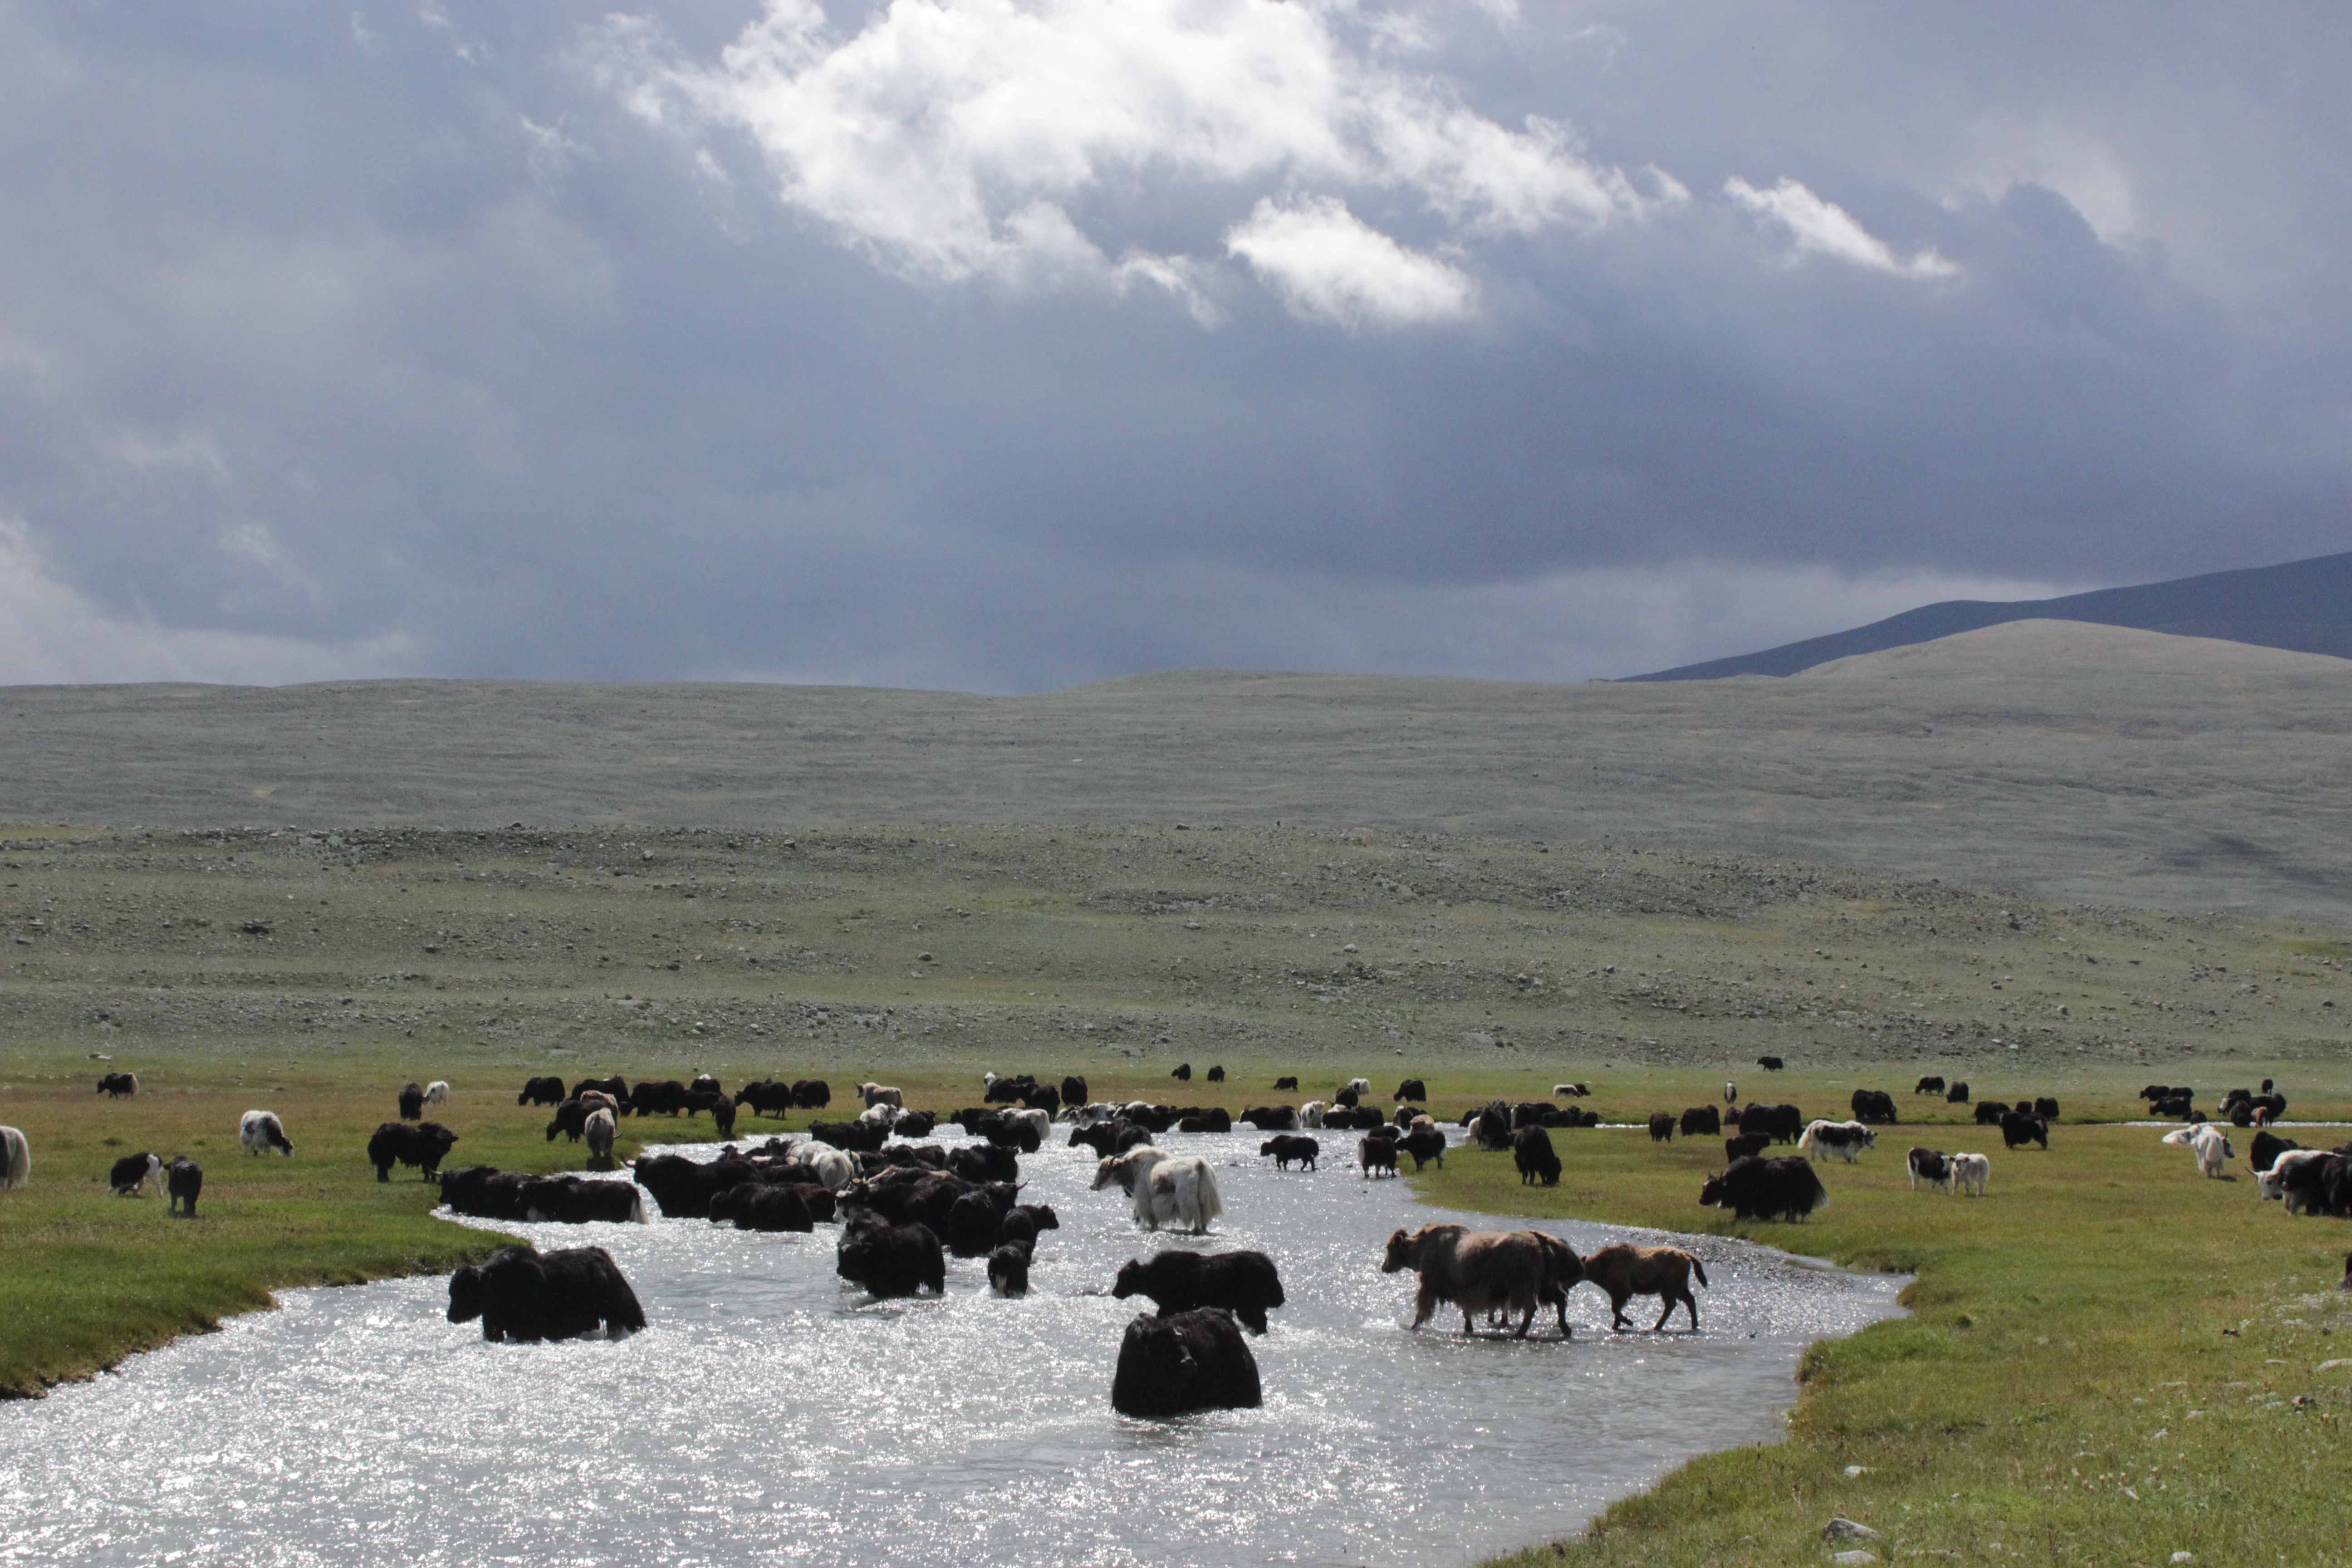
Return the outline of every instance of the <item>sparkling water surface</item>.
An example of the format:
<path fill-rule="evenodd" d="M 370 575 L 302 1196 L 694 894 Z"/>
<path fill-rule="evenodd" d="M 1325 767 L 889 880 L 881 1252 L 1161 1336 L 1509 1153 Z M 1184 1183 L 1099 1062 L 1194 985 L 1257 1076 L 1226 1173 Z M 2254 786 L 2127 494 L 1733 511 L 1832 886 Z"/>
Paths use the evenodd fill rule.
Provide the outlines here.
<path fill-rule="evenodd" d="M 1701 1451 L 1778 1437 L 1801 1348 L 1895 1314 L 1900 1279 L 1854 1276 L 1719 1238 L 1683 1238 L 1706 1262 L 1700 1332 L 1611 1334 L 1606 1299 L 1588 1285 L 1570 1297 L 1574 1341 L 1463 1339 L 1455 1313 L 1411 1333 L 1412 1278 L 1377 1270 L 1390 1232 L 1431 1221 L 1517 1225 L 1415 1205 L 1403 1182 L 1365 1182 L 1332 1159 L 1320 1173 L 1276 1173 L 1248 1131 L 1156 1141 L 1213 1161 L 1227 1212 L 1209 1238 L 1146 1236 L 1118 1192 L 1091 1193 L 1092 1152 L 1051 1146 L 1022 1161 L 1024 1201 L 1051 1203 L 1063 1227 L 1041 1234 L 1027 1299 L 994 1298 L 982 1260 L 950 1260 L 945 1298 L 874 1303 L 835 1276 L 835 1225 L 808 1236 L 746 1234 L 692 1219 L 629 1226 L 499 1226 L 545 1248 L 594 1243 L 612 1250 L 645 1305 L 651 1327 L 630 1339 L 523 1346 L 484 1343 L 475 1324 L 448 1324 L 443 1278 L 282 1292 L 278 1307 L 130 1360 L 116 1373 L 0 1409 L 0 1562 L 53 1563 L 686 1565 L 692 1564 L 1458 1564 L 1563 1533 Z M 1263 1249 L 1276 1261 L 1290 1301 L 1252 1343 L 1265 1384 L 1265 1407 L 1146 1423 L 1115 1415 L 1108 1395 L 1123 1327 L 1147 1302 L 1108 1296 L 1118 1264 L 1158 1247 Z M 1616 1239 L 1670 1239 L 1622 1227 L 1546 1222 L 1581 1254 Z M 1637 1298 L 1628 1311 L 1646 1327 L 1657 1303 Z"/>

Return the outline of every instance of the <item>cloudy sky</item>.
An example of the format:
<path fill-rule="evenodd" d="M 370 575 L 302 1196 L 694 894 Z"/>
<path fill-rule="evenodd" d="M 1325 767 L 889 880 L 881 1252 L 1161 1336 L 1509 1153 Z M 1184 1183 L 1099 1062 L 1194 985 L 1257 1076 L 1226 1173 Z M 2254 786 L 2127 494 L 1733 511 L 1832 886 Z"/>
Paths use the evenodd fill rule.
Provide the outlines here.
<path fill-rule="evenodd" d="M 2352 549 L 2350 9 L 2334 5 L 1648 4 L 1525 0 L 690 0 L 656 5 L 0 2 L 0 680 L 293 680 L 382 674 L 833 680 L 1020 691 L 1178 665 L 1572 678 L 1630 673 L 1832 630 L 1937 598 L 2027 596 Z"/>

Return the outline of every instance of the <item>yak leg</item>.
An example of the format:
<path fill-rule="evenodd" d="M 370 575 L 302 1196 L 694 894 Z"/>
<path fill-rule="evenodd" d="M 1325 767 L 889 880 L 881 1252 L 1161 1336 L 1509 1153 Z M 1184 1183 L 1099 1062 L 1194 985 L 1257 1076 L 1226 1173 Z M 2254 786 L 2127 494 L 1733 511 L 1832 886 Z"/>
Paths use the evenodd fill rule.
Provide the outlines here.
<path fill-rule="evenodd" d="M 1612 1290 L 1611 1295 L 1612 1309 L 1612 1331 L 1622 1331 L 1630 1327 L 1622 1310 L 1631 1294 Z"/>
<path fill-rule="evenodd" d="M 1661 1331 L 1671 1315 L 1674 1306 L 1677 1304 L 1675 1296 L 1670 1289 L 1661 1292 L 1663 1310 L 1659 1319 L 1653 1328 L 1654 1332 Z M 1693 1314 L 1695 1325 L 1695 1307 Z"/>
<path fill-rule="evenodd" d="M 1412 1326 L 1417 1331 L 1433 1315 L 1439 1300 L 1435 1291 L 1424 1284 L 1417 1300 L 1417 1314 Z"/>
<path fill-rule="evenodd" d="M 1537 1303 L 1530 1300 L 1524 1306 L 1519 1324 L 1513 1337 L 1519 1339 L 1526 1338 L 1529 1331 Z"/>

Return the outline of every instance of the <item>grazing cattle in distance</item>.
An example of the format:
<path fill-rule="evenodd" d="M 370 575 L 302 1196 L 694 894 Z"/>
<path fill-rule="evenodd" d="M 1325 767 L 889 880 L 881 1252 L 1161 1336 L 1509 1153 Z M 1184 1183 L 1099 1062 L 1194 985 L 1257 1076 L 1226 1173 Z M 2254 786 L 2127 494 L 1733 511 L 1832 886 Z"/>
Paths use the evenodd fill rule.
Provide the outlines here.
<path fill-rule="evenodd" d="M 1916 1192 L 1924 1181 L 1931 1189 L 1949 1191 L 1953 1173 L 1950 1159 L 1940 1152 L 1920 1147 L 1913 1147 L 1907 1152 L 1906 1162 L 1912 1189 Z"/>
<path fill-rule="evenodd" d="M 1737 1104 L 1737 1089 L 1735 1081 L 1727 1079 L 1723 1088 L 1723 1097 L 1727 1105 Z"/>
<path fill-rule="evenodd" d="M 1295 1130 L 1298 1124 L 1298 1115 L 1293 1108 L 1286 1106 L 1262 1106 L 1246 1109 L 1239 1120 L 1263 1131 L 1280 1131 Z"/>
<path fill-rule="evenodd" d="M 1192 1068 L 1189 1063 L 1182 1063 L 1171 1070 L 1169 1076 L 1181 1081 L 1190 1081 L 1192 1075 Z"/>
<path fill-rule="evenodd" d="M 1425 1101 L 1428 1098 L 1424 1081 L 1418 1079 L 1407 1079 L 1401 1082 L 1392 1097 L 1392 1100 L 1398 1102 L 1409 1101 L 1419 1102 Z"/>
<path fill-rule="evenodd" d="M 1589 1086 L 1581 1082 L 1556 1084 L 1552 1091 L 1555 1098 L 1581 1098 L 1589 1096 L 1591 1092 Z"/>
<path fill-rule="evenodd" d="M 2046 1152 L 2048 1146 L 2048 1124 L 2039 1117 L 2014 1111 L 2000 1117 L 2000 1125 L 2006 1147 L 2014 1150 L 2030 1141 Z"/>
<path fill-rule="evenodd" d="M 793 1106 L 799 1109 L 824 1109 L 829 1106 L 831 1095 L 828 1083 L 824 1080 L 795 1080 L 793 1085 Z"/>
<path fill-rule="evenodd" d="M 1357 1097 L 1346 1102 L 1353 1105 L 1364 1098 L 1369 1098 L 1372 1093 L 1370 1080 L 1360 1077 L 1349 1080 L 1341 1092 Z"/>
<path fill-rule="evenodd" d="M 1507 1107 L 1501 1101 L 1496 1101 L 1478 1113 L 1470 1125 L 1474 1140 L 1481 1149 L 1495 1152 L 1511 1145 L 1514 1131 L 1513 1118 Z"/>
<path fill-rule="evenodd" d="M 15 1127 L 0 1126 L 0 1191 L 20 1189 L 28 1184 L 30 1166 L 29 1142 L 22 1131 Z"/>
<path fill-rule="evenodd" d="M 2302 1148 L 2295 1141 L 2279 1138 L 2266 1131 L 2256 1131 L 2250 1147 L 2249 1159 L 2250 1167 L 2258 1173 L 2270 1170 L 2281 1154 Z"/>
<path fill-rule="evenodd" d="M 422 1117 L 425 1100 L 423 1086 L 412 1080 L 397 1092 L 397 1112 L 399 1119 L 404 1121 L 415 1121 Z"/>
<path fill-rule="evenodd" d="M 1515 1164 L 1523 1185 L 1539 1184 L 1548 1186 L 1558 1185 L 1563 1167 L 1544 1128 L 1532 1127 L 1521 1130 L 1514 1135 L 1512 1145 Z"/>
<path fill-rule="evenodd" d="M 601 1108 L 588 1114 L 583 1126 L 591 1168 L 608 1170 L 614 1166 L 613 1149 L 616 1135 L 616 1121 L 611 1110 Z"/>
<path fill-rule="evenodd" d="M 1298 1089 L 1298 1078 L 1294 1075 L 1277 1077 L 1273 1086 L 1276 1091 L 1290 1090 L 1296 1092 Z"/>
<path fill-rule="evenodd" d="M 690 1090 L 684 1096 L 683 1108 L 688 1119 L 702 1111 L 709 1110 L 722 1139 L 732 1137 L 735 1110 L 733 1100 L 721 1093 Z"/>
<path fill-rule="evenodd" d="M 837 1247 L 836 1272 L 844 1279 L 863 1286 L 876 1298 L 912 1296 L 928 1287 L 935 1295 L 944 1293 L 945 1266 L 943 1251 L 936 1233 L 921 1223 L 895 1225 L 877 1215 L 862 1212 L 847 1221 Z"/>
<path fill-rule="evenodd" d="M 151 1152 L 123 1157 L 113 1162 L 109 1178 L 110 1190 L 115 1195 L 140 1196 L 143 1187 L 152 1186 L 160 1195 L 163 1191 L 163 1161 Z"/>
<path fill-rule="evenodd" d="M 1970 1097 L 1970 1086 L 1964 1080 L 1955 1080 L 1947 1090 L 1945 1098 L 1948 1104 L 1968 1104 Z"/>
<path fill-rule="evenodd" d="M 1432 1224 L 1412 1232 L 1395 1230 L 1386 1245 L 1381 1271 L 1387 1274 L 1413 1268 L 1420 1281 L 1413 1328 L 1418 1330 L 1442 1304 L 1451 1303 L 1463 1313 L 1465 1335 L 1473 1332 L 1475 1317 L 1489 1312 L 1517 1312 L 1521 1318 L 1514 1337 L 1525 1338 L 1537 1307 L 1551 1288 L 1560 1265 L 1538 1233 L 1528 1231 L 1471 1232 L 1462 1225 Z"/>
<path fill-rule="evenodd" d="M 423 1180 L 432 1180 L 458 1136 L 440 1124 L 427 1121 L 413 1125 L 399 1121 L 381 1124 L 370 1140 L 367 1152 L 369 1161 L 376 1169 L 378 1182 L 388 1182 L 391 1168 L 394 1163 L 420 1167 Z"/>
<path fill-rule="evenodd" d="M 1327 1107 L 1323 1101 L 1310 1100 L 1298 1108 L 1298 1125 L 1305 1129 L 1318 1129 L 1322 1127 L 1327 1114 Z"/>
<path fill-rule="evenodd" d="M 625 1104 L 629 1098 L 630 1087 L 625 1078 L 618 1074 L 603 1079 L 586 1078 L 580 1079 L 563 1098 L 583 1098 L 591 1091 L 605 1093 L 611 1096 L 616 1105 Z"/>
<path fill-rule="evenodd" d="M 1172 1249 L 1157 1252 L 1148 1262 L 1131 1259 L 1118 1269 L 1111 1294 L 1123 1300 L 1139 1293 L 1153 1300 L 1162 1317 L 1202 1308 L 1227 1310 L 1253 1331 L 1263 1334 L 1268 1331 L 1267 1311 L 1283 1306 L 1286 1299 L 1275 1265 L 1263 1252 L 1245 1250 L 1204 1254 Z"/>
<path fill-rule="evenodd" d="M 1697 1312 L 1689 1283 L 1694 1275 L 1701 1287 L 1709 1285 L 1699 1259 L 1685 1250 L 1664 1247 L 1640 1247 L 1621 1243 L 1601 1248 L 1580 1260 L 1583 1279 L 1601 1288 L 1611 1299 L 1613 1330 L 1622 1331 L 1630 1327 L 1622 1309 L 1632 1297 L 1639 1295 L 1660 1296 L 1664 1309 L 1652 1331 L 1662 1331 L 1677 1303 L 1686 1306 L 1692 1332 L 1698 1331 Z"/>
<path fill-rule="evenodd" d="M 1007 1242 L 998 1246 L 989 1255 L 987 1275 L 991 1288 L 998 1293 L 1007 1297 L 1025 1295 L 1029 1289 L 1029 1271 L 1034 1255 L 1034 1246 L 1021 1242 Z"/>
<path fill-rule="evenodd" d="M 1206 1082 L 1223 1082 L 1225 1079 L 1224 1069 L 1220 1066 L 1213 1065 L 1208 1070 L 1206 1076 Z"/>
<path fill-rule="evenodd" d="M 1785 1066 L 1784 1059 L 1778 1056 L 1763 1056 L 1757 1058 L 1757 1064 L 1767 1071 L 1779 1071 L 1783 1069 Z"/>
<path fill-rule="evenodd" d="M 1951 1192 L 1979 1197 L 1984 1196 L 1990 1173 L 1990 1159 L 1981 1153 L 1957 1152 L 1949 1156 Z"/>
<path fill-rule="evenodd" d="M 2002 1118 L 2011 1113 L 2011 1108 L 2005 1102 L 1988 1100 L 1977 1102 L 1974 1110 L 1974 1118 L 1977 1125 L 1998 1125 Z"/>
<path fill-rule="evenodd" d="M 98 1083 L 96 1092 L 106 1094 L 110 1098 L 135 1096 L 138 1087 L 136 1075 L 129 1072 L 104 1074 Z"/>
<path fill-rule="evenodd" d="M 1824 1120 L 1815 1120 L 1808 1125 L 1799 1142 L 1799 1149 L 1811 1159 L 1834 1158 L 1848 1163 L 1857 1163 L 1860 1153 L 1874 1147 L 1875 1132 L 1859 1121 L 1833 1122 Z"/>
<path fill-rule="evenodd" d="M 447 1102 L 452 1088 L 447 1081 L 436 1079 L 426 1086 L 424 1095 L 424 1106 L 437 1107 Z"/>
<path fill-rule="evenodd" d="M 879 1104 L 887 1104 L 898 1109 L 905 1108 L 902 1089 L 868 1081 L 859 1084 L 858 1089 L 864 1106 L 869 1109 Z"/>
<path fill-rule="evenodd" d="M 1163 1418 L 1205 1409 L 1257 1407 L 1263 1402 L 1258 1367 L 1233 1315 L 1216 1308 L 1205 1308 L 1166 1316 L 1139 1315 L 1129 1324 L 1118 1352 L 1111 1398 L 1115 1411 L 1134 1418 Z"/>
<path fill-rule="evenodd" d="M 1393 1138 L 1369 1134 L 1359 1140 L 1360 1172 L 1369 1179 L 1383 1172 L 1392 1177 L 1398 1175 L 1398 1145 Z"/>
<path fill-rule="evenodd" d="M 2264 1191 L 2276 1187 L 2290 1215 L 2311 1213 L 2337 1215 L 2352 1215 L 2352 1163 L 2342 1152 L 2325 1151 L 2298 1151 L 2281 1155 L 2267 1179 Z"/>
<path fill-rule="evenodd" d="M 1710 1105 L 1687 1108 L 1682 1114 L 1678 1129 L 1685 1138 L 1699 1135 L 1715 1136 L 1720 1135 L 1722 1129 L 1720 1114 L 1716 1107 Z"/>
<path fill-rule="evenodd" d="M 167 1214 L 176 1213 L 184 1217 L 194 1218 L 203 1185 L 204 1174 L 199 1165 L 184 1157 L 174 1157 L 166 1167 Z"/>
<path fill-rule="evenodd" d="M 2053 1097 L 2037 1097 L 2033 1101 L 2032 1113 L 2047 1121 L 2055 1121 L 2060 1115 L 2060 1103 Z"/>
<path fill-rule="evenodd" d="M 2166 1134 L 2162 1142 L 2184 1143 L 2191 1150 L 2200 1172 L 2209 1179 L 2217 1178 L 2223 1174 L 2226 1162 L 2235 1154 L 2225 1135 L 2211 1124 L 2203 1124 Z"/>
<path fill-rule="evenodd" d="M 677 1116 L 686 1109 L 688 1092 L 685 1084 L 677 1079 L 656 1080 L 639 1080 L 633 1089 L 626 1103 L 626 1111 L 641 1118 L 648 1118 L 657 1113 Z"/>
<path fill-rule="evenodd" d="M 1775 1142 L 1795 1142 L 1801 1135 L 1807 1122 L 1799 1107 L 1789 1104 L 1769 1106 L 1752 1102 L 1740 1113 L 1739 1121 L 1742 1132 L 1764 1132 Z"/>
<path fill-rule="evenodd" d="M 460 1268 L 450 1276 L 448 1320 L 457 1324 L 480 1318 L 485 1341 L 523 1342 L 565 1340 L 602 1331 L 614 1338 L 645 1328 L 647 1321 L 635 1293 L 607 1251 L 597 1247 L 561 1249 L 542 1254 L 527 1246 L 502 1247 L 482 1265 Z"/>
<path fill-rule="evenodd" d="M 295 1151 L 277 1114 L 257 1108 L 245 1112 L 240 1120 L 239 1137 L 241 1145 L 249 1155 L 258 1155 L 273 1150 L 289 1158 Z"/>
<path fill-rule="evenodd" d="M 1061 1079 L 1060 1097 L 1065 1105 L 1074 1107 L 1085 1105 L 1088 1100 L 1088 1089 L 1087 1081 L 1082 1075 L 1069 1075 Z"/>
<path fill-rule="evenodd" d="M 1727 1163 L 1746 1157 L 1759 1156 L 1769 1146 L 1771 1140 L 1768 1134 L 1758 1132 L 1740 1134 L 1725 1140 Z"/>
<path fill-rule="evenodd" d="M 1262 1143 L 1260 1156 L 1271 1155 L 1275 1158 L 1278 1171 L 1286 1170 L 1294 1162 L 1309 1170 L 1317 1169 L 1319 1153 L 1319 1142 L 1311 1137 L 1281 1134 Z"/>
<path fill-rule="evenodd" d="M 793 1095 L 791 1084 L 764 1080 L 757 1080 L 744 1085 L 733 1098 L 738 1113 L 748 1108 L 753 1114 L 782 1120 L 793 1107 Z"/>
<path fill-rule="evenodd" d="M 567 1097 L 562 1079 L 551 1076 L 541 1076 L 528 1079 L 517 1100 L 518 1106 L 530 1105 L 556 1105 Z"/>
<path fill-rule="evenodd" d="M 1676 1130 L 1676 1118 L 1670 1112 L 1660 1111 L 1652 1113 L 1648 1119 L 1648 1131 L 1653 1142 L 1671 1142 Z"/>
<path fill-rule="evenodd" d="M 1885 1091 L 1856 1089 L 1852 1094 L 1850 1101 L 1853 1121 L 1866 1124 L 1895 1124 L 1899 1121 L 1894 1098 Z"/>
<path fill-rule="evenodd" d="M 1946 1091 L 1946 1080 L 1940 1076 L 1926 1076 L 1919 1079 L 1915 1086 L 1914 1094 L 1940 1093 Z"/>
<path fill-rule="evenodd" d="M 584 1101 L 579 1099 L 569 1099 L 558 1105 L 554 1117 L 545 1126 L 545 1142 L 552 1142 L 562 1133 L 575 1142 L 582 1138 L 589 1112 Z"/>
<path fill-rule="evenodd" d="M 688 1084 L 688 1093 L 723 1095 L 723 1087 L 720 1080 L 713 1075 L 698 1074 Z"/>
<path fill-rule="evenodd" d="M 1798 1157 L 1764 1158 L 1749 1157 L 1734 1161 L 1722 1174 L 1706 1179 L 1699 1200 L 1702 1205 L 1731 1208 L 1740 1219 L 1781 1219 L 1792 1223 L 1826 1205 L 1829 1197 L 1810 1160 Z"/>

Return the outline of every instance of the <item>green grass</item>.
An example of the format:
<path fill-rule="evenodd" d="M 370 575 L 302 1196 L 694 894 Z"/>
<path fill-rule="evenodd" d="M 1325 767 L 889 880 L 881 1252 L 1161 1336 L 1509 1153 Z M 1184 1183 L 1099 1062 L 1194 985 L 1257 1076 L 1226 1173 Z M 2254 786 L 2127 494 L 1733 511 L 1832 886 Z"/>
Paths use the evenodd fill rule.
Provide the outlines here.
<path fill-rule="evenodd" d="M 2352 1559 L 2342 1504 L 2351 1366 L 2319 1367 L 2352 1354 L 2352 1295 L 2336 1290 L 2352 1231 L 2332 1219 L 2291 1219 L 2254 1197 L 2250 1178 L 2209 1182 L 2149 1128 L 2063 1126 L 2045 1154 L 1944 1129 L 1917 1142 L 1990 1153 L 1994 1175 L 1983 1201 L 1908 1190 L 1900 1152 L 1915 1137 L 1900 1129 L 1857 1167 L 1822 1166 L 1832 1202 L 1803 1225 L 1741 1223 L 1695 1204 L 1702 1176 L 1721 1161 L 1713 1141 L 1654 1147 L 1644 1132 L 1554 1133 L 1567 1169 L 1559 1189 L 1520 1188 L 1507 1155 L 1463 1152 L 1420 1182 L 1426 1200 L 1461 1208 L 1738 1236 L 1856 1268 L 1916 1273 L 1903 1299 L 1912 1314 L 1808 1352 L 1785 1442 L 1708 1455 L 1601 1515 L 1582 1537 L 1496 1560 L 1498 1564 L 1772 1564 L 1822 1560 L 1822 1526 L 1838 1514 L 1878 1529 L 1881 1560 L 2161 1564 L 2186 1550 L 2200 1563 L 2338 1563 Z"/>
<path fill-rule="evenodd" d="M 263 1303 L 271 1289 L 448 1268 L 496 1241 L 428 1218 L 433 1188 L 374 1181 L 360 1152 L 404 1080 L 451 1079 L 457 1163 L 539 1171 L 580 1167 L 580 1146 L 542 1140 L 545 1112 L 512 1105 L 525 1076 L 808 1077 L 898 1083 L 917 1106 L 972 1103 L 982 1069 L 1087 1074 L 1097 1095 L 1249 1106 L 1294 1072 L 1312 1097 L 1349 1076 L 1424 1078 L 1443 1110 L 1582 1079 L 1612 1121 L 1720 1100 L 1720 1089 L 1834 1114 L 1855 1087 L 1891 1089 L 1937 1147 L 1987 1149 L 1984 1132 L 1907 1088 L 1923 1072 L 1969 1079 L 1980 1099 L 2054 1093 L 2066 1108 L 2050 1153 L 1994 1154 L 1993 1194 L 1979 1205 L 1903 1190 L 1899 1131 L 1863 1170 L 1831 1169 L 1833 1205 L 1803 1227 L 1752 1226 L 1758 1237 L 1863 1267 L 1917 1269 L 1914 1316 L 1812 1352 L 1788 1443 L 1709 1458 L 1611 1511 L 1567 1553 L 1587 1562 L 1817 1562 L 1821 1523 L 1840 1510 L 1886 1531 L 1882 1548 L 2058 1562 L 2319 1562 L 2342 1550 L 2315 1453 L 2342 1454 L 2346 1372 L 2313 1370 L 2351 1335 L 2330 1292 L 2352 1233 L 2332 1221 L 2289 1222 L 2240 1184 L 2205 1183 L 2150 1131 L 2083 1125 L 2132 1115 L 2149 1079 L 2216 1089 L 2278 1076 L 2298 1118 L 2352 1114 L 2352 943 L 2318 923 L 2048 905 L 2009 894 L 1734 856 L 1268 827 L 926 827 L 769 834 L 591 828 L 506 833 L 13 830 L 0 849 L 0 1118 L 33 1138 L 33 1186 L 0 1198 L 0 1392 L 29 1393 Z M 1613 1133 L 1559 1134 L 1569 1174 L 1557 1193 L 1520 1190 L 1505 1159 L 1465 1155 L 1425 1190 L 1446 1204 L 1687 1229 L 1728 1228 L 1693 1200 L 1721 1150 Z M 197 1157 L 209 1176 L 198 1222 L 104 1193 L 111 1159 L 140 1149 Z M 300 1151 L 291 1163 L 247 1159 L 235 1145 L 241 1110 L 278 1110 Z M 90 1092 L 104 1065 L 138 1071 L 143 1093 L 116 1103 Z M 1179 1060 L 1231 1069 L 1223 1089 L 1165 1077 Z M 709 1122 L 630 1124 L 625 1138 L 709 1136 Z"/>

